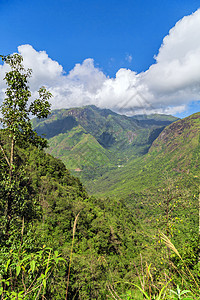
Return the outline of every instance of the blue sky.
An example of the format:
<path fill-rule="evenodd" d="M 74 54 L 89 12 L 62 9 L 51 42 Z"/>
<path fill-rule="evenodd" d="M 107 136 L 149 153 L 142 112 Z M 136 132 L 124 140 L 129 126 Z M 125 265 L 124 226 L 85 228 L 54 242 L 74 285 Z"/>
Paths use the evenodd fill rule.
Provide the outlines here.
<path fill-rule="evenodd" d="M 158 83 L 159 88 L 155 89 L 155 84 L 151 79 L 157 76 L 159 82 L 160 68 L 168 62 L 176 61 L 180 54 L 175 50 L 176 56 L 166 54 L 170 47 L 180 48 L 176 41 L 180 35 L 186 40 L 181 46 L 187 45 L 187 38 L 190 39 L 190 34 L 183 26 L 190 26 L 191 33 L 196 39 L 195 25 L 198 24 L 199 15 L 182 22 L 182 26 L 176 26 L 177 22 L 185 16 L 191 16 L 200 6 L 199 1 L 169 0 L 153 0 L 149 1 L 145 0 L 106 0 L 47 0 L 0 0 L 1 54 L 8 54 L 19 51 L 24 57 L 25 66 L 30 66 L 35 73 L 31 86 L 34 94 L 39 84 L 45 84 L 54 93 L 53 108 L 57 108 L 91 104 L 95 104 L 101 107 L 106 107 L 129 114 L 137 112 L 158 112 L 171 113 L 181 116 L 187 115 L 200 109 L 196 88 L 198 76 L 191 73 L 190 88 L 183 77 L 174 78 L 172 83 L 178 81 L 177 86 L 169 90 L 162 83 Z M 184 59 L 192 52 L 192 47 L 197 51 L 193 61 L 197 60 L 199 44 L 189 40 L 191 49 L 187 49 L 187 53 L 180 53 Z M 187 63 L 186 69 L 175 66 L 174 72 L 192 72 Z M 48 78 L 37 64 L 41 63 L 42 58 L 43 68 L 52 76 Z M 169 37 L 159 56 L 160 49 L 165 36 Z M 181 79 L 187 86 L 187 92 L 180 83 Z M 164 69 L 164 73 L 173 74 L 172 70 Z M 168 34 L 171 28 L 175 28 L 174 33 Z M 2 95 L 4 86 L 2 84 Z M 21 50 L 17 49 L 21 45 Z M 34 78 L 38 75 L 38 80 Z M 155 54 L 158 59 L 154 58 Z"/>

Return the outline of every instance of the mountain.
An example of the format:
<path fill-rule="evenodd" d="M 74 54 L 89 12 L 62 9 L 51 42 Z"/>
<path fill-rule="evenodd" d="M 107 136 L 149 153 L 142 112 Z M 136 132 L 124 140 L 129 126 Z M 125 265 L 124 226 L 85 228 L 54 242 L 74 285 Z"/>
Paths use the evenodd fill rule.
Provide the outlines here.
<path fill-rule="evenodd" d="M 199 245 L 198 237 L 199 225 L 199 201 L 200 171 L 200 113 L 196 113 L 186 118 L 173 123 L 166 127 L 154 141 L 146 154 L 127 161 L 123 168 L 118 168 L 107 172 L 100 177 L 87 181 L 86 186 L 90 193 L 104 198 L 119 199 L 124 200 L 130 211 L 134 212 L 134 216 L 138 221 L 140 225 L 141 234 L 144 240 L 148 240 L 148 246 L 145 251 L 145 256 L 150 256 L 154 248 L 159 246 L 160 241 L 156 242 L 155 236 L 160 236 L 161 231 L 172 238 L 175 243 L 186 257 L 190 260 L 192 253 L 187 248 L 189 244 Z M 155 254 L 156 259 L 158 254 Z"/>
<path fill-rule="evenodd" d="M 53 112 L 49 119 L 45 123 L 37 121 L 37 130 L 50 126 L 54 129 L 54 119 L 60 120 L 64 117 L 73 117 L 74 127 L 67 131 L 49 139 L 50 147 L 47 151 L 57 152 L 60 146 L 60 159 L 66 157 L 65 165 L 80 163 L 80 168 L 76 173 L 83 179 L 88 193 L 103 198 L 106 203 L 110 201 L 114 205 L 123 201 L 137 223 L 135 229 L 144 255 L 151 260 L 158 259 L 157 264 L 160 260 L 157 250 L 160 246 L 160 240 L 155 243 L 155 237 L 160 236 L 160 232 L 173 236 L 176 244 L 187 245 L 193 240 L 196 244 L 198 235 L 198 219 L 199 213 L 198 206 L 200 179 L 199 173 L 200 169 L 199 157 L 200 149 L 200 112 L 181 120 L 176 119 L 172 117 L 160 115 L 127 117 L 116 114 L 108 110 L 101 110 L 94 107 L 85 107 L 80 109 L 65 110 Z M 103 133 L 112 136 L 111 142 L 99 143 Z M 162 122 L 169 122 L 168 125 Z M 97 166 L 93 165 L 97 162 Z"/>
<path fill-rule="evenodd" d="M 124 166 L 128 161 L 144 155 L 146 153 L 153 142 L 163 130 L 165 126 L 170 124 L 178 119 L 172 116 L 164 115 L 156 115 L 144 116 L 142 115 L 131 117 L 120 115 L 108 109 L 101 109 L 94 106 L 88 106 L 80 108 L 64 109 L 53 111 L 47 120 L 43 120 L 33 119 L 33 125 L 36 131 L 40 135 L 45 135 L 49 142 L 49 147 L 46 151 L 64 162 L 67 168 L 74 174 L 80 176 L 84 183 L 91 179 L 101 176 L 107 172 Z"/>
<path fill-rule="evenodd" d="M 154 141 L 147 154 L 127 162 L 123 169 L 113 170 L 112 174 L 106 173 L 100 178 L 97 180 L 88 182 L 88 186 L 90 186 L 90 192 L 107 196 L 129 197 L 133 192 L 144 193 L 151 189 L 157 189 L 161 186 L 166 185 L 167 178 L 173 178 L 174 181 L 185 182 L 186 185 L 194 181 L 198 182 L 200 169 L 200 113 L 196 113 L 184 119 L 178 121 L 166 127 Z"/>
<path fill-rule="evenodd" d="M 20 183 L 17 193 L 23 190 L 27 199 L 16 197 L 30 209 L 31 205 L 35 207 L 35 215 L 29 223 L 21 229 L 21 220 L 19 216 L 13 224 L 17 245 L 21 241 L 22 253 L 33 253 L 42 247 L 50 248 L 57 259 L 60 252 L 67 263 L 67 268 L 59 264 L 48 279 L 47 290 L 45 295 L 46 299 L 64 299 L 66 294 L 67 270 L 73 255 L 71 267 L 69 293 L 69 299 L 106 299 L 110 289 L 109 283 L 115 285 L 116 293 L 127 296 L 130 291 L 127 282 L 138 284 L 137 274 L 140 267 L 153 265 L 151 272 L 159 281 L 169 268 L 170 261 L 177 263 L 173 253 L 169 257 L 160 237 L 160 231 L 172 236 L 173 242 L 181 248 L 180 253 L 190 267 L 198 276 L 199 230 L 198 222 L 199 210 L 198 205 L 199 193 L 200 113 L 195 114 L 182 120 L 178 120 L 164 128 L 165 116 L 136 117 L 130 118 L 116 114 L 106 110 L 102 111 L 94 107 L 87 107 L 80 109 L 54 111 L 47 121 L 33 120 L 34 127 L 46 133 L 52 146 L 51 152 L 60 150 L 60 157 L 65 154 L 72 166 L 78 163 L 95 169 L 94 164 L 100 165 L 102 174 L 95 172 L 87 182 L 88 192 L 105 196 L 101 198 L 90 197 L 79 180 L 70 174 L 64 163 L 32 145 L 19 143 L 15 150 L 16 176 L 16 184 Z M 0 140 L 6 152 L 9 154 L 10 138 L 3 129 L 0 133 Z M 4 202 L 4 193 L 0 188 L 1 226 L 5 220 L 2 210 Z M 6 193 L 11 195 L 5 184 L 6 180 L 4 173 L 0 172 L 0 182 Z M 0 152 L 1 170 L 7 167 L 4 152 Z M 124 160 L 124 165 L 115 167 L 114 163 Z M 16 249 L 9 247 L 8 257 Z M 180 261 L 176 264 L 180 270 L 184 267 Z M 20 232 L 16 234 L 14 226 L 19 226 Z M 80 168 L 77 174 L 86 171 Z M 107 122 L 113 125 L 106 127 Z M 0 228 L 1 237 L 4 231 Z M 2 237 L 0 243 L 4 247 Z M 145 264 L 141 263 L 144 256 Z M 130 130 L 133 137 L 130 140 Z"/>

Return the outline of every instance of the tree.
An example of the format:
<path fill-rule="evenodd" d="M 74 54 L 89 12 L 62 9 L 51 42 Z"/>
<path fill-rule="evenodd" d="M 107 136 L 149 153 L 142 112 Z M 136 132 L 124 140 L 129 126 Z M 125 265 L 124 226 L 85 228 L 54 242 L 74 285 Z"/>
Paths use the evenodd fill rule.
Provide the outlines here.
<path fill-rule="evenodd" d="M 52 95 L 43 86 L 39 90 L 39 98 L 29 104 L 29 99 L 31 95 L 28 84 L 28 80 L 31 76 L 31 69 L 25 70 L 25 69 L 22 63 L 23 59 L 21 55 L 17 54 L 6 56 L 1 56 L 3 62 L 9 65 L 11 70 L 7 72 L 4 79 L 8 86 L 5 94 L 5 98 L 1 107 L 1 112 L 2 116 L 1 121 L 3 127 L 4 137 L 7 136 L 9 147 L 3 143 L 3 137 L 0 141 L 0 149 L 2 158 L 1 171 L 1 178 L 0 195 L 2 214 L 4 218 L 4 236 L 9 237 L 9 233 L 12 221 L 14 217 L 27 218 L 25 201 L 29 197 L 26 185 L 24 182 L 24 171 L 22 165 L 19 173 L 19 166 L 16 159 L 15 150 L 17 146 L 24 147 L 31 143 L 37 147 L 43 148 L 47 145 L 46 140 L 38 136 L 36 132 L 33 129 L 31 123 L 31 116 L 35 116 L 39 118 L 46 118 L 50 112 L 50 105 L 48 101 Z"/>

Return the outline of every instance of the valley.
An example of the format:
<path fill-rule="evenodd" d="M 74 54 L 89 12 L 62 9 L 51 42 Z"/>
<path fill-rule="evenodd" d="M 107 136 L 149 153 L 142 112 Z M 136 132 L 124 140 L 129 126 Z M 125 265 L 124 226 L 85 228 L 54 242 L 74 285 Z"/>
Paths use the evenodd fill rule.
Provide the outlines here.
<path fill-rule="evenodd" d="M 32 119 L 32 124 L 38 134 L 48 139 L 49 147 L 43 149 L 28 140 L 20 140 L 15 146 L 15 170 L 12 191 L 13 195 L 12 222 L 11 231 L 13 252 L 9 253 L 8 267 L 10 271 L 13 265 L 21 275 L 18 265 L 31 274 L 37 271 L 38 280 L 41 280 L 40 270 L 45 270 L 40 254 L 44 255 L 49 264 L 50 255 L 52 255 L 50 262 L 51 272 L 47 279 L 50 284 L 45 289 L 46 299 L 64 299 L 67 285 L 66 271 L 70 274 L 69 299 L 114 299 L 109 296 L 113 291 L 123 299 L 142 299 L 141 289 L 137 290 L 140 273 L 146 281 L 151 273 L 152 281 L 141 287 L 146 294 L 151 286 L 154 296 L 173 280 L 172 288 L 184 278 L 186 287 L 196 295 L 195 284 L 186 275 L 185 264 L 187 263 L 193 275 L 198 279 L 199 233 L 198 219 L 199 205 L 200 166 L 199 162 L 200 144 L 200 112 L 181 120 L 168 115 L 141 115 L 130 117 L 119 115 L 107 109 L 100 109 L 94 106 L 85 107 L 52 111 L 47 119 Z M 1 151 L 0 195 L 3 213 L 5 195 L 10 196 L 7 186 L 8 167 Z M 0 260 L 7 261 L 10 241 L 4 233 L 4 216 L 2 212 L 1 219 L 1 242 L 2 252 Z M 181 259 L 166 248 L 163 238 L 163 233 L 170 238 L 180 251 Z M 0 142 L 9 154 L 10 137 L 6 130 L 0 130 Z M 27 283 L 32 281 L 32 275 L 26 278 Z M 24 226 L 21 237 L 21 221 Z M 22 255 L 18 249 L 19 245 L 23 250 Z M 18 277 L 19 287 L 23 288 Z M 172 270 L 173 265 L 179 273 Z M 38 256 L 38 262 L 34 260 Z"/>
<path fill-rule="evenodd" d="M 198 232 L 198 203 L 200 180 L 200 113 L 194 114 L 184 119 L 180 119 L 166 115 L 138 115 L 131 117 L 120 115 L 106 109 L 100 109 L 94 106 L 85 106 L 87 107 L 53 111 L 47 120 L 33 120 L 34 127 L 38 134 L 47 136 L 49 146 L 46 152 L 61 160 L 74 176 L 80 178 L 89 194 L 112 206 L 114 211 L 120 205 L 124 205 L 122 219 L 129 212 L 131 216 L 124 220 L 124 227 L 128 226 L 124 233 L 130 233 L 129 239 L 126 257 L 134 257 L 138 269 L 140 257 L 145 257 L 146 262 L 154 262 L 155 268 L 161 275 L 165 271 L 170 259 L 175 263 L 176 259 L 174 255 L 170 256 L 164 250 L 161 237 L 163 233 L 172 238 L 174 243 L 180 245 L 182 256 L 190 261 L 194 274 L 197 262 L 199 237 Z M 191 254 L 196 258 L 191 262 Z M 130 243 L 130 235 L 133 239 Z M 132 235 L 129 230 L 133 230 Z"/>
<path fill-rule="evenodd" d="M 178 119 L 172 116 L 162 115 L 141 115 L 130 117 L 117 114 L 107 109 L 100 109 L 94 106 L 64 110 L 53 111 L 47 120 L 41 121 L 33 120 L 33 125 L 37 133 L 47 138 L 49 146 L 47 152 L 63 161 L 72 174 L 79 177 L 86 187 L 90 186 L 94 194 L 99 192 L 101 188 L 99 183 L 105 179 L 102 178 L 114 178 L 118 182 L 117 176 L 124 173 L 132 175 L 130 170 L 131 164 L 138 165 L 139 161 L 142 161 L 145 156 L 148 152 L 152 144 L 165 127 Z M 104 181 L 104 193 L 107 190 Z M 109 180 L 106 180 L 108 185 Z M 97 187 L 94 183 L 97 182 Z"/>

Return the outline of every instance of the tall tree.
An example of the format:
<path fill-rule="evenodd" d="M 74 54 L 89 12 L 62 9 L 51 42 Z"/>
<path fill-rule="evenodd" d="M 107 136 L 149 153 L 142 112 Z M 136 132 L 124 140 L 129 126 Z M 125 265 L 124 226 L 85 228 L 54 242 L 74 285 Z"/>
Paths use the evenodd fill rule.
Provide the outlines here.
<path fill-rule="evenodd" d="M 4 80 L 6 81 L 7 87 L 5 95 L 5 98 L 1 107 L 1 113 L 2 115 L 1 122 L 4 129 L 3 131 L 8 138 L 9 142 L 9 147 L 3 143 L 1 138 L 0 145 L 2 160 L 1 180 L 1 190 L 0 194 L 1 202 L 1 210 L 3 210 L 4 222 L 4 233 L 8 238 L 12 220 L 15 216 L 20 217 L 25 217 L 24 203 L 28 196 L 28 191 L 24 184 L 20 186 L 20 182 L 23 181 L 23 172 L 22 167 L 19 175 L 17 164 L 15 160 L 15 152 L 16 146 L 24 147 L 30 143 L 40 148 L 46 147 L 46 140 L 38 136 L 36 132 L 32 128 L 30 117 L 35 115 L 39 118 L 46 118 L 50 112 L 50 105 L 48 101 L 52 95 L 42 86 L 39 90 L 39 97 L 29 104 L 29 101 L 31 94 L 28 84 L 28 80 L 31 76 L 31 69 L 26 70 L 22 64 L 23 60 L 22 55 L 17 54 L 6 56 L 1 55 L 2 61 L 10 66 L 10 71 L 6 73 Z"/>

